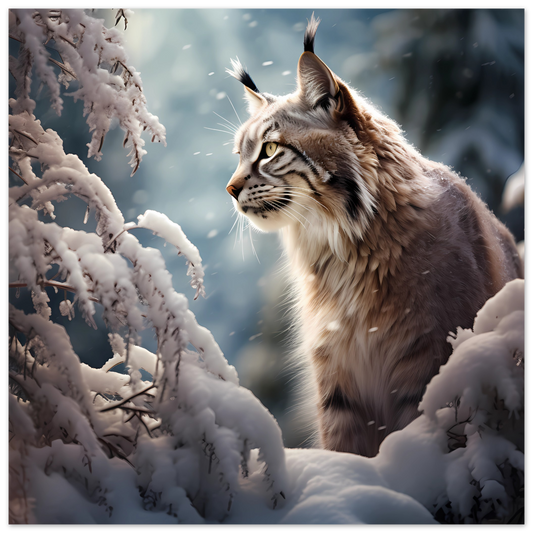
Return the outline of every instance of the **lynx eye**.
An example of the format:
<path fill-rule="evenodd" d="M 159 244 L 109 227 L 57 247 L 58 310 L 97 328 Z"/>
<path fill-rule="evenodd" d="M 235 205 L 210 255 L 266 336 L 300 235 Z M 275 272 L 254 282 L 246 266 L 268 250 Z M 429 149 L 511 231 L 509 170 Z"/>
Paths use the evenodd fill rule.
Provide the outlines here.
<path fill-rule="evenodd" d="M 277 151 L 278 143 L 272 142 L 267 142 L 262 145 L 262 149 L 258 159 L 262 159 L 272 157 L 276 152 Z"/>
<path fill-rule="evenodd" d="M 277 149 L 278 145 L 277 143 L 269 142 L 270 143 L 266 143 L 265 151 L 267 156 L 269 157 L 273 156 Z"/>

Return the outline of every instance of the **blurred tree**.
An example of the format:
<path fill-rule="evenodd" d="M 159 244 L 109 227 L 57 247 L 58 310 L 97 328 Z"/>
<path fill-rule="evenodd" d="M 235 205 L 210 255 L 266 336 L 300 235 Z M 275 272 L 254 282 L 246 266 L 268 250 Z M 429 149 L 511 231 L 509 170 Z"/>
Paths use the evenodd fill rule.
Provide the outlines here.
<path fill-rule="evenodd" d="M 395 10 L 380 15 L 372 21 L 376 33 L 375 46 L 378 56 L 378 71 L 394 83 L 390 90 L 395 117 L 405 130 L 410 141 L 428 157 L 448 164 L 470 180 L 470 184 L 493 210 L 500 205 L 505 179 L 520 167 L 524 156 L 524 10 L 516 9 L 487 10 L 483 9 L 466 9 L 462 10 Z M 504 217 L 497 211 L 519 240 L 523 239 L 523 209 Z"/>

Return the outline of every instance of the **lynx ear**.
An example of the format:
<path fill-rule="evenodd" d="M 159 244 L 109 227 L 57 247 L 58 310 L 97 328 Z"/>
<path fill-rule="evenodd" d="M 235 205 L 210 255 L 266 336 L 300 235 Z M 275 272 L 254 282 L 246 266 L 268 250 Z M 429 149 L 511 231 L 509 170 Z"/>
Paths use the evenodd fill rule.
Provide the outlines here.
<path fill-rule="evenodd" d="M 304 36 L 304 52 L 301 56 L 298 65 L 298 84 L 301 96 L 313 109 L 320 105 L 325 108 L 329 107 L 330 99 L 334 98 L 338 95 L 339 87 L 332 72 L 314 53 L 314 42 L 320 19 L 316 17 L 313 13 L 308 23 Z"/>
<path fill-rule="evenodd" d="M 248 86 L 245 86 L 245 99 L 248 105 L 248 111 L 250 115 L 254 115 L 259 112 L 262 108 L 268 104 L 267 100 L 259 93 L 257 93 L 249 88 Z"/>
<path fill-rule="evenodd" d="M 264 106 L 268 104 L 267 100 L 263 97 L 247 71 L 243 67 L 238 58 L 235 60 L 231 59 L 231 62 L 233 69 L 226 69 L 226 72 L 238 80 L 244 85 L 245 95 L 248 105 L 248 110 L 251 115 L 255 114 Z"/>
<path fill-rule="evenodd" d="M 313 109 L 320 105 L 327 106 L 328 101 L 337 95 L 339 88 L 333 74 L 327 66 L 312 52 L 306 51 L 301 56 L 298 65 L 298 84 L 301 95 Z"/>

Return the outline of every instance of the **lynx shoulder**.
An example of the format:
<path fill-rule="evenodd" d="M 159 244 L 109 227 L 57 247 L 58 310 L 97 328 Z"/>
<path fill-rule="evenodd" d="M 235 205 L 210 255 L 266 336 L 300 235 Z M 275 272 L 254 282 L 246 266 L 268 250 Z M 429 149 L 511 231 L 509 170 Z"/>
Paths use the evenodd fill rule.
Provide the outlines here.
<path fill-rule="evenodd" d="M 426 159 L 407 143 L 396 123 L 383 115 L 337 76 L 314 54 L 314 40 L 318 22 L 313 16 L 307 28 L 298 65 L 297 91 L 281 98 L 260 91 L 237 60 L 230 73 L 243 83 L 251 117 L 237 132 L 234 151 L 240 155 L 239 166 L 227 186 L 237 210 L 263 231 L 279 231 L 285 246 L 295 288 L 301 360 L 309 381 L 306 403 L 315 410 L 320 444 L 328 449 L 374 456 L 386 434 L 402 428 L 419 415 L 417 408 L 427 384 L 452 352 L 446 336 L 458 327 L 469 328 L 482 304 L 512 279 L 524 275 L 513 237 L 460 177 L 447 167 Z"/>

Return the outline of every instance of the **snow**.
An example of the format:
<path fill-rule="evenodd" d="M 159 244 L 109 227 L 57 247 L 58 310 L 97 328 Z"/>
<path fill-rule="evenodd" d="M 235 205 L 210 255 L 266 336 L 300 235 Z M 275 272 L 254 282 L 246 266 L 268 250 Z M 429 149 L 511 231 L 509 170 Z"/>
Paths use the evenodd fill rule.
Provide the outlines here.
<path fill-rule="evenodd" d="M 188 275 L 192 277 L 191 284 L 196 290 L 195 300 L 200 295 L 205 296 L 205 290 L 203 286 L 204 274 L 200 255 L 198 250 L 187 238 L 179 225 L 172 222 L 164 215 L 148 209 L 143 215 L 139 215 L 138 220 L 138 226 L 150 229 L 156 234 L 162 237 L 169 243 L 174 245 L 178 249 L 178 253 L 182 253 L 186 256 L 189 267 Z"/>
<path fill-rule="evenodd" d="M 349 454 L 313 449 L 294 449 L 286 451 L 286 460 L 290 483 L 290 495 L 284 508 L 273 512 L 257 502 L 257 490 L 254 472 L 243 483 L 245 495 L 239 507 L 232 518 L 231 523 L 266 524 L 410 524 L 434 523 L 433 517 L 422 505 L 410 497 L 391 490 L 370 459 Z"/>
<path fill-rule="evenodd" d="M 384 476 L 395 489 L 412 496 L 430 509 L 448 500 L 451 504 L 451 513 L 455 520 L 473 521 L 471 510 L 475 509 L 478 519 L 490 511 L 501 517 L 512 507 L 513 492 L 504 476 L 506 462 L 519 472 L 523 472 L 523 405 L 524 381 L 523 362 L 524 338 L 524 280 L 514 280 L 487 302 L 477 316 L 472 330 L 459 330 L 455 339 L 451 338 L 454 351 L 448 362 L 431 381 L 419 407 L 424 413 L 405 429 L 390 435 L 383 443 L 376 461 L 381 467 Z M 465 443 L 453 449 L 460 441 Z M 413 470 L 419 475 L 413 477 Z"/>

